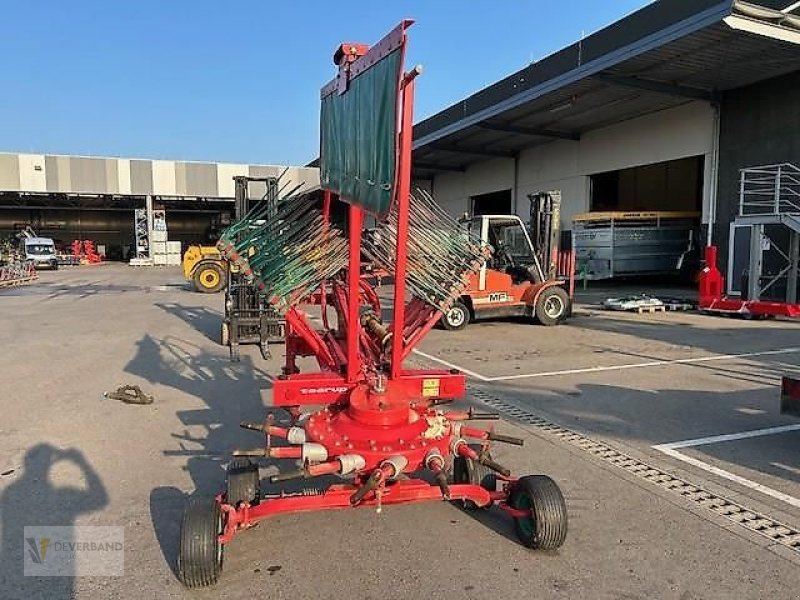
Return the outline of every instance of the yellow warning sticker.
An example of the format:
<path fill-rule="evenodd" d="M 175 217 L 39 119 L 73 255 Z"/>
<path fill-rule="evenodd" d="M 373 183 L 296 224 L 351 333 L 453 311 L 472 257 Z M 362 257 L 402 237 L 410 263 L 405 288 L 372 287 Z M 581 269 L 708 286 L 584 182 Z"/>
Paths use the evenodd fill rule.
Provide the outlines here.
<path fill-rule="evenodd" d="M 422 383 L 422 397 L 433 397 L 439 395 L 440 387 L 440 379 L 424 379 Z"/>

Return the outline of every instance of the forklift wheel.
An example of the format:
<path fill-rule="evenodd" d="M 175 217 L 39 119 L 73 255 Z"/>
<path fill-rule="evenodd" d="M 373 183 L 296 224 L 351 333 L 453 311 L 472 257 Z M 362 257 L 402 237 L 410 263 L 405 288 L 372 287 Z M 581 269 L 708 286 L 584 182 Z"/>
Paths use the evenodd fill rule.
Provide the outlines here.
<path fill-rule="evenodd" d="M 196 498 L 191 500 L 183 515 L 181 526 L 180 543 L 177 564 L 179 578 L 186 587 L 193 588 L 208 586 L 216 583 L 222 570 L 223 556 L 223 546 L 219 541 L 219 536 L 223 530 L 223 520 L 219 505 L 214 498 Z"/>
<path fill-rule="evenodd" d="M 563 288 L 556 286 L 546 288 L 542 291 L 536 301 L 534 314 L 537 319 L 542 325 L 549 326 L 557 325 L 565 320 L 568 317 L 570 300 L 568 294 Z"/>
<path fill-rule="evenodd" d="M 221 346 L 229 346 L 230 342 L 230 331 L 228 322 L 223 322 L 221 326 L 220 341 Z"/>
<path fill-rule="evenodd" d="M 468 308 L 461 300 L 455 302 L 449 310 L 442 316 L 441 321 L 443 328 L 449 331 L 455 331 L 464 329 L 468 324 L 470 320 L 470 312 Z"/>
<path fill-rule="evenodd" d="M 193 278 L 196 290 L 205 293 L 215 293 L 220 291 L 225 285 L 225 279 L 223 270 L 218 264 L 210 262 L 198 265 Z"/>
<path fill-rule="evenodd" d="M 519 539 L 527 548 L 546 550 L 558 549 L 565 542 L 568 526 L 568 520 L 565 500 L 558 486 L 551 478 L 544 475 L 522 476 L 512 488 L 509 499 L 509 505 L 517 509 L 530 510 L 530 516 L 514 518 L 515 528 Z"/>

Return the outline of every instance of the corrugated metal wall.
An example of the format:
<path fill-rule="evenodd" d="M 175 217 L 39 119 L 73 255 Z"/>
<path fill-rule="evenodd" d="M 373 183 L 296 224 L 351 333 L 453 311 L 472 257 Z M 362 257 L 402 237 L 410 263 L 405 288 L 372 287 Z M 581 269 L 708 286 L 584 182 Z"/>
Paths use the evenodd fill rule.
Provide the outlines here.
<path fill-rule="evenodd" d="M 233 198 L 234 188 L 233 175 L 276 176 L 286 168 L 279 166 L 192 162 L 31 154 L 0 154 L 0 192 L 55 193 L 115 195 L 150 195 L 176 197 Z M 311 189 L 319 184 L 318 168 L 289 167 L 286 177 L 296 183 L 302 182 Z"/>
<path fill-rule="evenodd" d="M 720 247 L 719 264 L 724 273 L 728 263 L 729 225 L 738 214 L 739 202 L 740 168 L 789 162 L 800 166 L 800 71 L 788 75 L 724 93 L 721 108 L 717 205 L 717 217 L 714 233 L 714 243 Z"/>

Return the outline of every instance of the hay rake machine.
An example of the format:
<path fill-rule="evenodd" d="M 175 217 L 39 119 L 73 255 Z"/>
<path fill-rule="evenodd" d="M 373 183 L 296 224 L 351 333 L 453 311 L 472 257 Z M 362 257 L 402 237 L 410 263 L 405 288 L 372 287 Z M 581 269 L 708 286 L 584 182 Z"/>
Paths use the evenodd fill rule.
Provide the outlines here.
<path fill-rule="evenodd" d="M 514 478 L 508 469 L 494 461 L 489 451 L 492 441 L 522 445 L 522 441 L 470 423 L 474 420 L 492 420 L 496 415 L 445 409 L 446 404 L 465 395 L 465 375 L 454 370 L 415 370 L 403 368 L 404 360 L 459 296 L 492 251 L 441 210 L 427 193 L 411 191 L 411 146 L 414 87 L 421 68 L 403 69 L 407 29 L 413 21 L 404 21 L 375 46 L 343 43 L 334 54 L 338 75 L 321 90 L 321 178 L 324 195 L 321 211 L 292 189 L 285 192 L 278 203 L 256 208 L 222 235 L 219 250 L 248 276 L 286 321 L 286 361 L 282 375 L 273 382 L 273 404 L 289 415 L 285 422 L 269 412 L 263 422 L 244 422 L 241 427 L 263 433 L 265 444 L 254 450 L 237 450 L 228 466 L 226 488 L 214 498 L 195 498 L 188 504 L 182 520 L 178 565 L 180 580 L 190 588 L 214 584 L 221 573 L 224 546 L 238 533 L 271 516 L 295 512 L 366 507 L 425 501 L 456 501 L 473 510 L 497 506 L 513 518 L 520 541 L 530 548 L 553 549 L 562 545 L 568 528 L 564 498 L 553 480 L 543 475 Z M 320 491 L 283 492 L 267 496 L 261 494 L 258 459 L 264 457 L 292 464 L 269 478 L 272 484 L 339 475 L 341 482 Z M 361 275 L 362 253 L 395 278 L 391 319 L 384 323 L 378 295 Z M 346 228 L 331 223 L 331 201 L 348 203 Z M 321 305 L 323 329 L 318 330 L 299 306 L 309 302 Z M 320 371 L 299 373 L 297 358 L 314 356 Z M 377 217 L 380 225 L 367 236 L 362 231 L 365 212 Z"/>

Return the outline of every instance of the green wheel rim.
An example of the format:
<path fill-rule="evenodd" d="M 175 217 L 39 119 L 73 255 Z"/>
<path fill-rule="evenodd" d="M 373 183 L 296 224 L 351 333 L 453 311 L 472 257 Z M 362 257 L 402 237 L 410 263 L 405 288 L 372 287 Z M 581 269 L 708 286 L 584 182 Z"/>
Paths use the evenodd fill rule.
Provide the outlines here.
<path fill-rule="evenodd" d="M 533 506 L 530 497 L 526 494 L 521 494 L 516 500 L 514 508 L 527 510 L 531 512 L 531 517 L 525 517 L 517 518 L 517 522 L 521 532 L 527 537 L 532 537 L 535 532 L 535 520 L 533 516 Z"/>

